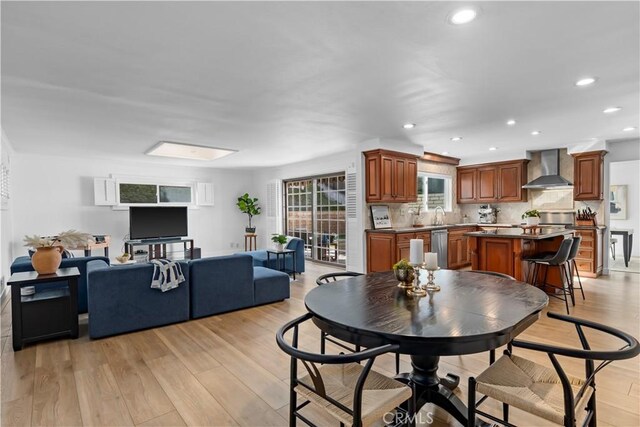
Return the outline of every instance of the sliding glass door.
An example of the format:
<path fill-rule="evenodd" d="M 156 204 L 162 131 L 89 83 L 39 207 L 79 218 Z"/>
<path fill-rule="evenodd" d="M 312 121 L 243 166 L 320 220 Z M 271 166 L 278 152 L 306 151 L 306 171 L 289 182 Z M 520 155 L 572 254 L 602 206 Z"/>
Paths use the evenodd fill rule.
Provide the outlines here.
<path fill-rule="evenodd" d="M 339 174 L 285 181 L 285 222 L 287 234 L 301 238 L 305 244 L 305 257 L 313 260 L 342 265 L 346 265 L 346 198 L 345 177 L 343 173 Z"/>

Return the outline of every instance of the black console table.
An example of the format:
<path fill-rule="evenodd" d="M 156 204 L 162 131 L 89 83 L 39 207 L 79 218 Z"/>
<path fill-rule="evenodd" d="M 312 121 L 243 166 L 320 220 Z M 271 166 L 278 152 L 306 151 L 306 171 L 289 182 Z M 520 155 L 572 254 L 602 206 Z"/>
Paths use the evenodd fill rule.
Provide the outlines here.
<path fill-rule="evenodd" d="M 186 259 L 195 259 L 194 243 L 194 239 L 172 238 L 166 239 L 133 240 L 125 241 L 125 252 L 129 253 L 133 257 L 135 253 L 133 248 L 141 246 L 148 246 L 148 251 L 149 259 L 167 258 L 167 244 L 183 244 L 183 252 Z"/>
<path fill-rule="evenodd" d="M 20 272 L 12 274 L 7 284 L 11 286 L 13 351 L 20 351 L 25 343 L 63 336 L 69 336 L 74 339 L 78 336 L 77 281 L 80 273 L 77 267 L 56 270 L 54 274 L 40 275 L 36 272 Z M 68 286 L 38 291 L 32 295 L 21 296 L 21 287 L 66 281 Z"/>
<path fill-rule="evenodd" d="M 267 250 L 267 266 L 270 267 L 271 263 L 270 264 L 271 255 L 275 256 L 276 265 L 276 269 L 280 271 L 284 272 L 288 274 L 292 274 L 294 281 L 296 278 L 296 254 L 295 250 L 288 249 L 278 250 L 271 250 Z M 286 269 L 286 255 L 292 255 L 292 269 Z"/>

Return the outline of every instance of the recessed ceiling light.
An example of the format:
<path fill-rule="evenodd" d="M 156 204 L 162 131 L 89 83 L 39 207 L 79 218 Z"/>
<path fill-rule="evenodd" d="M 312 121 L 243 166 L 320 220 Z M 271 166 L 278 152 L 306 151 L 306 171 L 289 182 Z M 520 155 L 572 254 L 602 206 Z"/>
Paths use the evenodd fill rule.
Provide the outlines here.
<path fill-rule="evenodd" d="M 497 147 L 491 147 L 490 146 L 489 151 L 496 151 L 497 149 Z"/>
<path fill-rule="evenodd" d="M 404 129 L 411 129 L 415 127 L 416 125 L 413 123 L 405 123 L 403 126 Z"/>
<path fill-rule="evenodd" d="M 444 151 L 440 154 L 444 155 L 448 155 L 450 153 L 446 151 Z"/>
<path fill-rule="evenodd" d="M 541 134 L 541 131 L 537 130 L 535 130 L 531 132 L 531 135 L 536 136 Z"/>
<path fill-rule="evenodd" d="M 182 143 L 166 141 L 160 141 L 160 142 L 147 151 L 145 154 L 153 156 L 158 156 L 176 158 L 198 160 L 215 160 L 237 152 L 237 150 L 233 150 Z"/>
<path fill-rule="evenodd" d="M 510 126 L 514 126 L 516 123 L 517 122 L 513 119 L 511 119 L 507 121 L 506 124 Z"/>
<path fill-rule="evenodd" d="M 603 110 L 603 113 L 608 114 L 614 113 L 619 111 L 623 109 L 620 107 L 615 106 L 613 107 L 609 107 Z"/>
<path fill-rule="evenodd" d="M 450 140 L 455 142 L 458 141 L 462 140 L 464 138 L 457 136 L 455 137 L 450 138 Z"/>
<path fill-rule="evenodd" d="M 478 12 L 471 8 L 463 8 L 465 9 L 460 9 L 452 13 L 449 17 L 449 22 L 455 25 L 460 25 L 468 23 L 474 20 L 477 16 Z"/>
<path fill-rule="evenodd" d="M 623 131 L 628 132 L 636 130 L 636 127 L 627 127 L 623 128 Z"/>
<path fill-rule="evenodd" d="M 577 81 L 576 81 L 575 85 L 579 87 L 589 86 L 597 81 L 597 77 L 584 77 L 586 78 L 582 78 Z"/>

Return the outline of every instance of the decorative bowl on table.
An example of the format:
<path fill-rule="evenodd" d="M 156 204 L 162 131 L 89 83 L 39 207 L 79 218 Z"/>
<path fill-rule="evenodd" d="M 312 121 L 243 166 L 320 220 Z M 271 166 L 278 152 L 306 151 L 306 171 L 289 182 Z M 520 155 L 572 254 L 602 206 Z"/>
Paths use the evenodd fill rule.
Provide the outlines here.
<path fill-rule="evenodd" d="M 115 257 L 116 260 L 121 263 L 127 263 L 130 259 L 131 255 L 127 253 L 123 253 L 122 255 Z"/>

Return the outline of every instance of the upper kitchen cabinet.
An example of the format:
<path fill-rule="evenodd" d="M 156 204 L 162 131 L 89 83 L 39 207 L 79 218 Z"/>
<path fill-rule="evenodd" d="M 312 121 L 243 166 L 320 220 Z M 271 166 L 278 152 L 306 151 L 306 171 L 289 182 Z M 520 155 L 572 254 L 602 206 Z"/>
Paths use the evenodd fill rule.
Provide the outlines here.
<path fill-rule="evenodd" d="M 604 157 L 607 151 L 592 151 L 594 152 L 575 153 L 571 155 L 574 157 L 574 200 L 603 200 L 603 185 Z"/>
<path fill-rule="evenodd" d="M 527 181 L 527 168 L 528 160 L 519 160 L 461 167 L 457 167 L 457 203 L 489 203 L 522 202 L 527 201 L 527 191 L 521 188 Z"/>
<path fill-rule="evenodd" d="M 367 202 L 389 202 L 404 203 L 417 201 L 417 165 L 418 157 L 414 155 L 380 149 L 364 152 L 365 160 L 366 185 L 365 192 Z"/>

